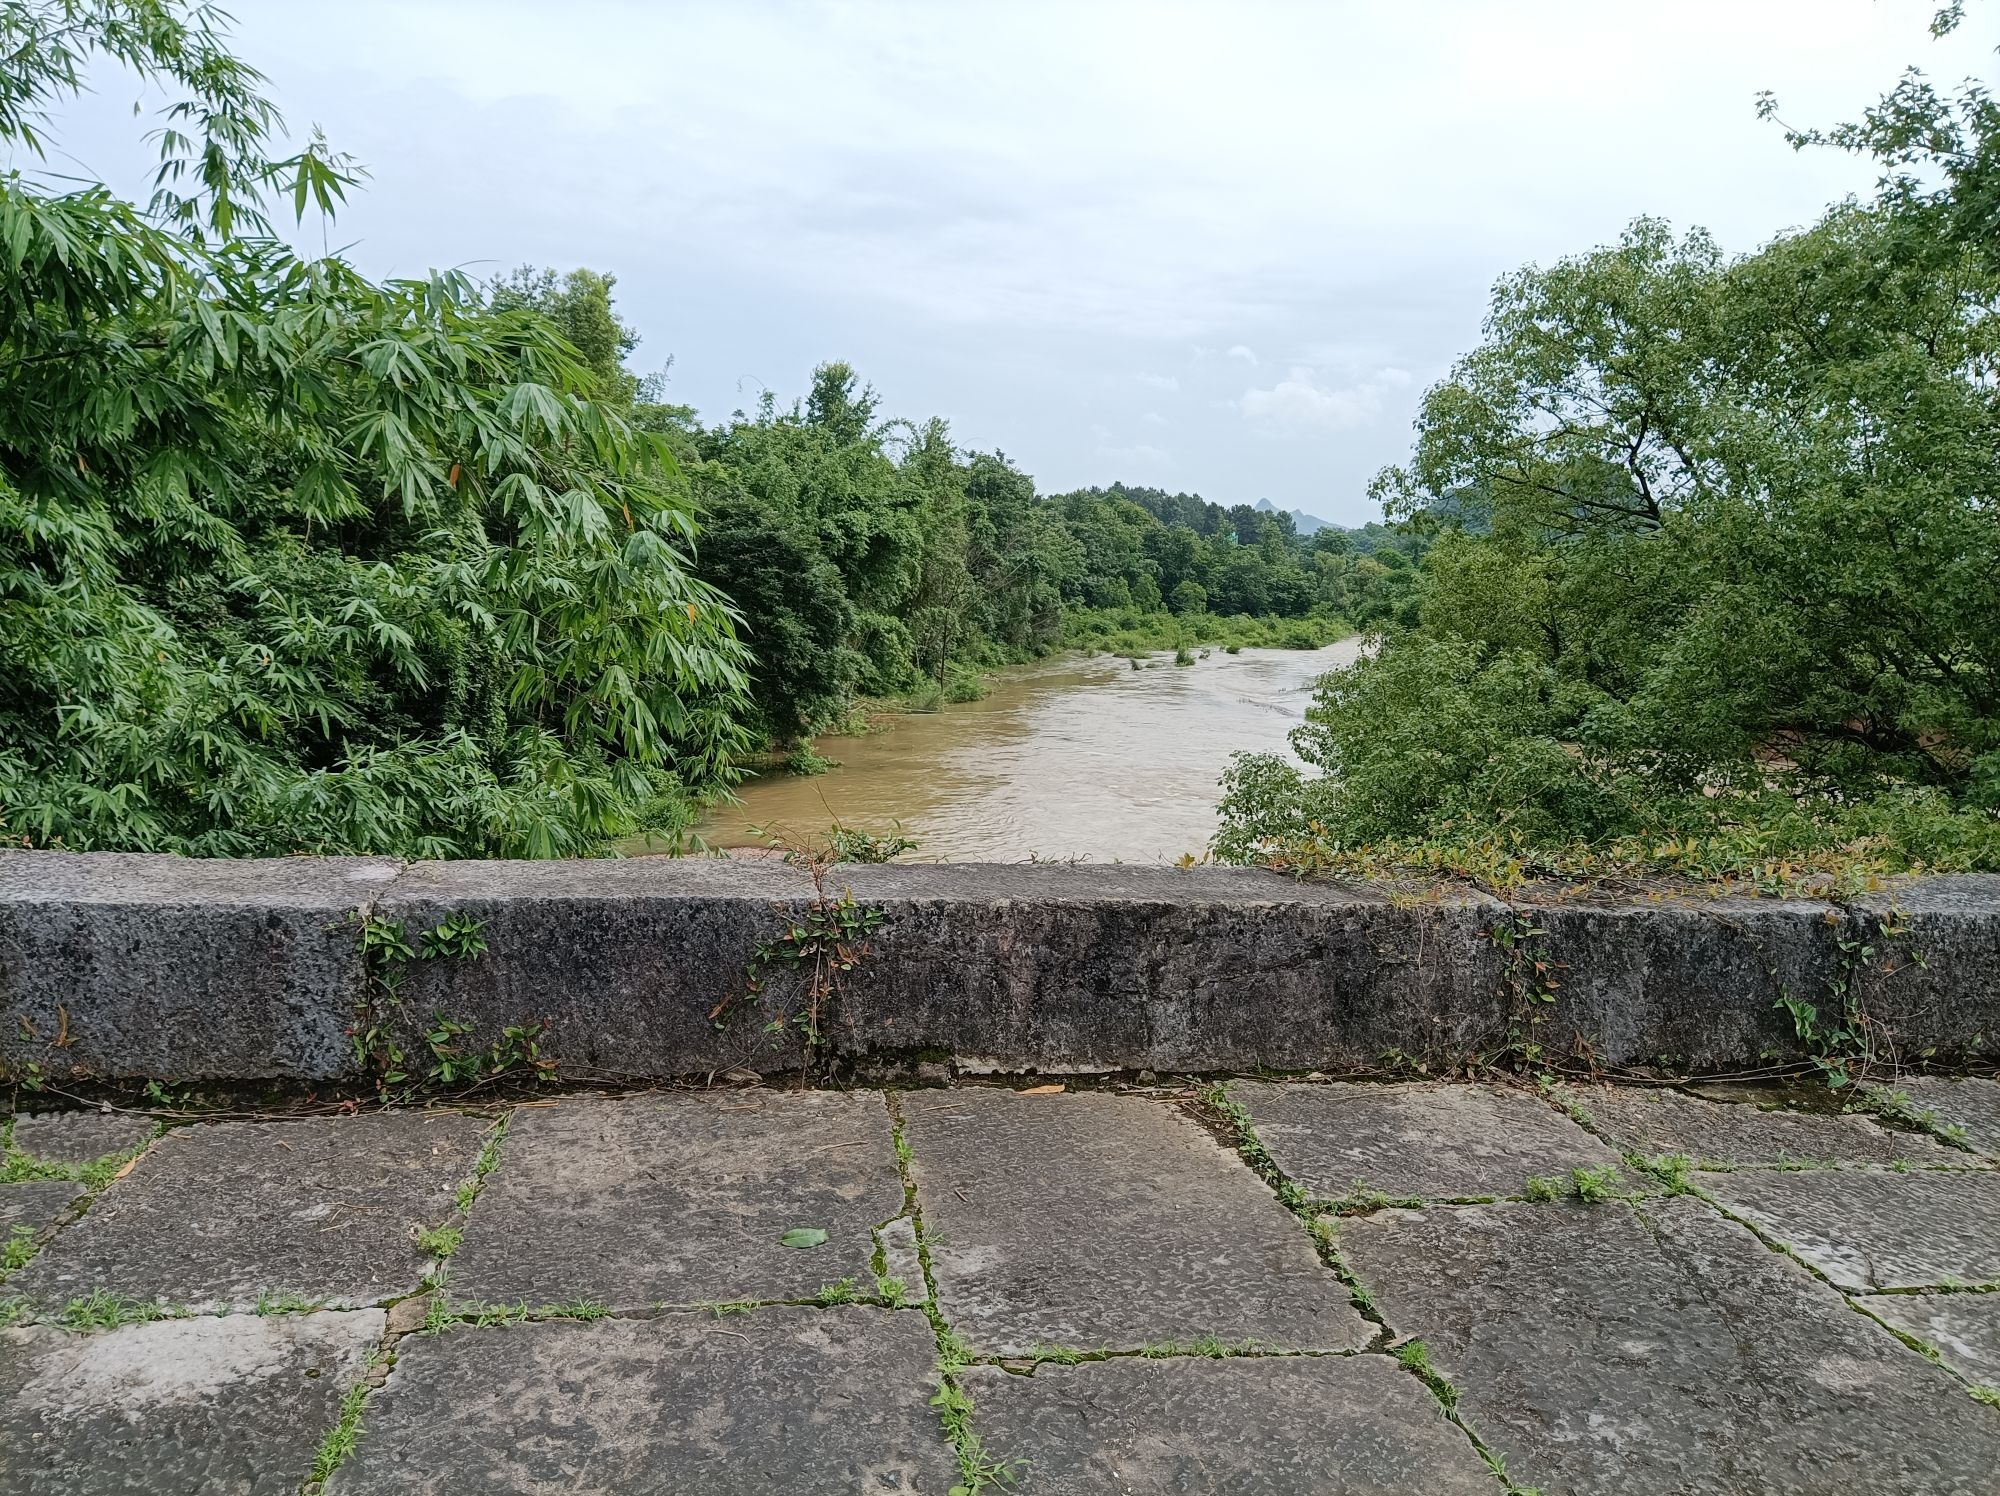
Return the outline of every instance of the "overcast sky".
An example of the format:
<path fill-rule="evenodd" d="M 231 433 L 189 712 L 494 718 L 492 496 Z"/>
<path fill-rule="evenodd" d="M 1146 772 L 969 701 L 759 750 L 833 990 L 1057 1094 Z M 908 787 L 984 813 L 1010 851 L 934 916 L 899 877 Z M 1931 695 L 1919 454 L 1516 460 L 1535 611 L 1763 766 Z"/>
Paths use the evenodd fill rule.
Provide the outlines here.
<path fill-rule="evenodd" d="M 1822 152 L 1799 157 L 1753 112 L 1756 92 L 1773 88 L 1795 123 L 1850 119 L 1913 61 L 1948 81 L 1991 70 L 2000 6 L 1976 4 L 1964 35 L 1929 41 L 1930 0 L 1364 0 L 1360 3 L 1161 3 L 664 4 L 537 0 L 232 0 L 241 54 L 264 71 L 293 128 L 319 125 L 371 175 L 330 233 L 368 273 L 388 276 L 455 264 L 485 275 L 525 262 L 615 272 L 622 313 L 641 330 L 640 370 L 671 362 L 671 393 L 716 421 L 770 389 L 789 402 L 819 360 L 848 358 L 899 415 L 946 415 L 962 445 L 1005 449 L 1049 491 L 1124 478 L 1240 503 L 1263 498 L 1349 524 L 1374 516 L 1365 483 L 1406 450 L 1416 401 L 1477 336 L 1489 285 L 1507 269 L 1607 242 L 1638 213 L 1711 228 L 1729 250 L 1748 250 L 1872 179 L 1865 166 Z M 73 112 L 53 165 L 131 183 L 132 83 L 106 75 L 96 105 Z"/>

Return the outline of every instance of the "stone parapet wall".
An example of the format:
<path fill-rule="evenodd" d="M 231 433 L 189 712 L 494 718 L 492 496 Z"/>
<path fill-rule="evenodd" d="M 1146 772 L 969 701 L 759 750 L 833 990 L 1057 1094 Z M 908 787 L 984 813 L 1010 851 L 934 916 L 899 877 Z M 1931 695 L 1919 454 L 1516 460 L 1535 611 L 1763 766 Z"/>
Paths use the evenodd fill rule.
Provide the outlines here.
<path fill-rule="evenodd" d="M 1461 1063 L 1523 1045 L 1612 1067 L 1660 1065 L 1706 1074 L 1807 1059 L 1832 1041 L 1802 1037 L 1798 1003 L 1821 1034 L 1864 1023 L 1880 1054 L 1956 1061 L 2000 1058 L 2000 877 L 1915 879 L 1854 900 L 1556 896 L 1504 900 L 1459 888 L 1415 893 L 1367 885 L 1309 884 L 1249 869 L 964 864 L 832 868 L 825 888 L 881 915 L 821 1023 L 822 1056 L 866 1075 L 925 1065 L 1014 1072 L 1341 1070 Z M 796 1069 L 805 1057 L 797 1029 L 766 1028 L 800 1002 L 790 969 L 774 966 L 762 1002 L 719 1024 L 711 1014 L 742 995 L 752 955 L 809 912 L 816 890 L 807 872 L 778 863 L 683 860 L 403 864 L 382 858 L 207 862 L 155 855 L 0 853 L 0 1067 L 99 1078 L 356 1081 L 366 1069 L 350 1034 L 360 1015 L 387 1026 L 414 1050 L 434 1017 L 470 1025 L 467 1043 L 488 1044 L 507 1026 L 542 1023 L 541 1048 L 567 1072 L 642 1079 Z M 475 958 L 408 958 L 388 972 L 363 952 L 363 917 L 423 950 L 422 933 L 450 919 L 475 924 L 486 950 Z"/>

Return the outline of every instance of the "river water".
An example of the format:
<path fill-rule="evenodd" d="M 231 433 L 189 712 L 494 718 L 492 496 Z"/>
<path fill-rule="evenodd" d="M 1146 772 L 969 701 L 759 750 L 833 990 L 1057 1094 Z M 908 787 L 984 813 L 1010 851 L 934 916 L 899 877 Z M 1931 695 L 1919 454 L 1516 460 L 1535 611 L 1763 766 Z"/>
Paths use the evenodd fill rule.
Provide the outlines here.
<path fill-rule="evenodd" d="M 910 860 L 1011 861 L 1033 858 L 1156 863 L 1202 853 L 1215 829 L 1219 778 L 1234 751 L 1285 752 L 1321 673 L 1354 660 L 1361 645 L 1356 637 L 1316 651 L 1246 650 L 1234 657 L 1218 650 L 1186 667 L 1159 655 L 1138 671 L 1118 657 L 1068 658 L 992 677 L 987 698 L 926 714 L 886 714 L 866 736 L 821 738 L 817 750 L 841 766 L 819 776 L 767 775 L 738 786 L 739 804 L 719 807 L 700 828 L 709 844 L 731 848 L 763 844 L 753 826 L 799 839 L 839 823 L 881 832 L 897 820 L 918 845 Z"/>

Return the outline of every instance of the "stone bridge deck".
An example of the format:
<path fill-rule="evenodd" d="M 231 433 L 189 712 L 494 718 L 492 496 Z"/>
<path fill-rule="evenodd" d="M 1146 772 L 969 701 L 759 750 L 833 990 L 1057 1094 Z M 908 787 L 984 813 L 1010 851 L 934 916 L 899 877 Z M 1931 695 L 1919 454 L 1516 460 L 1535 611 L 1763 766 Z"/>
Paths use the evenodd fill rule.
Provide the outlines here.
<path fill-rule="evenodd" d="M 0 1160 L 0 1493 L 713 1493 L 1388 1493 L 1992 1493 L 2000 1481 L 2000 1084 L 1928 1079 L 1907 1086 L 1903 1127 L 1862 1116 L 1772 1110 L 1722 1090 L 1249 1082 L 1117 1092 L 970 1087 L 892 1092 L 659 1091 L 616 1098 L 571 1094 L 485 1113 L 439 1110 L 173 1126 L 109 1112 L 14 1118 Z"/>

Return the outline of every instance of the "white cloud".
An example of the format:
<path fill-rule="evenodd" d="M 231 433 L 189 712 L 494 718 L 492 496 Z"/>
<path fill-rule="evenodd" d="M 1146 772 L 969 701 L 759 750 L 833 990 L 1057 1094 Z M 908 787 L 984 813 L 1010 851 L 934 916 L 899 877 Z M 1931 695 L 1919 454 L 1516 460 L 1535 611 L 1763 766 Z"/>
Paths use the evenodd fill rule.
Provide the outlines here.
<path fill-rule="evenodd" d="M 1166 449 L 1151 444 L 1135 444 L 1124 446 L 1103 446 L 1097 449 L 1099 456 L 1112 462 L 1157 471 L 1170 466 L 1172 462 L 1172 453 Z"/>
<path fill-rule="evenodd" d="M 1350 383 L 1331 385 L 1322 383 L 1314 369 L 1295 365 L 1274 387 L 1247 389 L 1238 403 L 1245 417 L 1258 423 L 1297 428 L 1342 430 L 1371 424 L 1382 411 L 1385 391 L 1402 389 L 1412 381 L 1408 371 L 1396 368 L 1381 369 Z"/>
<path fill-rule="evenodd" d="M 1142 424 L 1152 426 L 1165 426 L 1170 424 L 1166 417 L 1154 411 L 1146 411 L 1140 418 Z"/>
<path fill-rule="evenodd" d="M 1350 522 L 1368 517 L 1367 476 L 1406 453 L 1414 392 L 1477 342 L 1487 288 L 1511 268 L 1605 243 L 1639 212 L 1710 226 L 1730 250 L 1746 250 L 1874 180 L 1871 163 L 1831 152 L 1796 154 L 1752 106 L 1770 87 L 1801 125 L 1852 119 L 1911 62 L 1942 83 L 1992 72 L 1990 22 L 1929 43 L 1916 0 L 1686 0 L 1675 6 L 1604 5 L 1601 0 L 1435 0 L 1435 4 L 1021 0 L 1009 6 L 937 6 L 914 0 L 798 0 L 782 6 L 526 0 L 233 0 L 244 57 L 269 75 L 289 121 L 320 123 L 373 173 L 330 231 L 370 274 L 419 274 L 434 264 L 492 273 L 522 262 L 615 271 L 621 312 L 643 333 L 642 368 L 675 356 L 675 395 L 718 420 L 767 384 L 789 401 L 820 359 L 850 358 L 897 415 L 945 414 L 968 446 L 1002 446 L 1049 490 L 1103 481 L 1113 443 L 1163 432 L 1135 415 L 1173 394 L 1174 480 L 1226 503 L 1258 497 Z M 93 74 L 98 89 L 57 120 L 60 150 L 143 197 L 148 167 L 125 80 Z M 1340 443 L 1244 442 L 1252 430 L 1353 433 Z"/>

